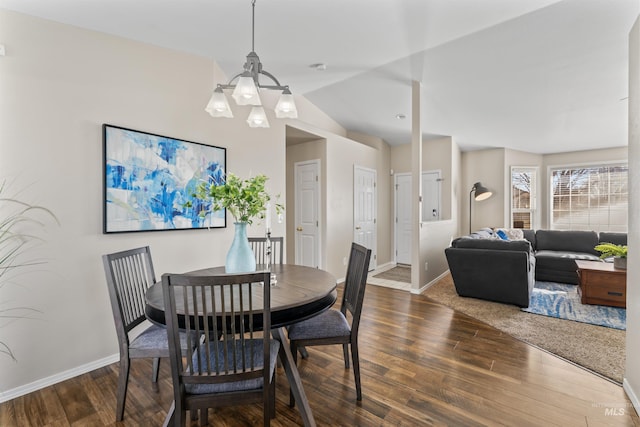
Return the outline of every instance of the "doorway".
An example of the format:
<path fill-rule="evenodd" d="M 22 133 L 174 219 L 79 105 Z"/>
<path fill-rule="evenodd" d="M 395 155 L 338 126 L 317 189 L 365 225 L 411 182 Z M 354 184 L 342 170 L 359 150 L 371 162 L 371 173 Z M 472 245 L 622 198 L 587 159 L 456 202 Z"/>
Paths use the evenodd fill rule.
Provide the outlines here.
<path fill-rule="evenodd" d="M 294 163 L 295 220 L 295 264 L 317 268 L 321 268 L 320 261 L 320 172 L 320 159 L 298 162 Z"/>
<path fill-rule="evenodd" d="M 370 260 L 369 271 L 374 270 L 377 266 L 377 236 L 376 221 L 377 190 L 376 186 L 377 174 L 376 170 L 354 165 L 354 205 L 353 214 L 354 234 L 353 241 L 369 249 L 372 251 Z"/>
<path fill-rule="evenodd" d="M 396 263 L 411 265 L 411 244 L 413 231 L 412 224 L 411 210 L 412 192 L 412 180 L 411 173 L 396 173 L 395 178 L 395 253 Z M 425 171 L 421 173 L 422 185 L 422 199 L 421 222 L 440 221 L 441 189 L 441 173 L 438 169 L 433 171 Z"/>

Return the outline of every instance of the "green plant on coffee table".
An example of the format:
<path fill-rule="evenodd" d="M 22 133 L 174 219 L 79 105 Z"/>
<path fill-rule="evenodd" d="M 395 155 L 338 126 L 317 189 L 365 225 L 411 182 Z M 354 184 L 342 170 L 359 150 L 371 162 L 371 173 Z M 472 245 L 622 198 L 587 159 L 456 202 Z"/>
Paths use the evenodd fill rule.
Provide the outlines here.
<path fill-rule="evenodd" d="M 600 258 L 604 259 L 610 257 L 615 256 L 623 258 L 627 258 L 627 245 L 619 245 L 611 243 L 606 243 L 606 242 L 598 245 L 594 248 L 596 251 L 601 252 Z"/>
<path fill-rule="evenodd" d="M 265 188 L 268 177 L 262 174 L 248 179 L 242 179 L 232 173 L 228 173 L 222 180 L 222 182 L 203 182 L 199 184 L 194 195 L 198 199 L 211 201 L 211 211 L 218 211 L 226 208 L 234 218 L 236 222 L 243 222 L 248 224 L 252 224 L 254 219 L 264 219 L 267 205 L 271 198 Z M 280 214 L 284 208 L 281 204 L 275 203 L 276 214 Z M 205 209 L 198 213 L 202 217 L 206 216 L 209 212 Z"/>

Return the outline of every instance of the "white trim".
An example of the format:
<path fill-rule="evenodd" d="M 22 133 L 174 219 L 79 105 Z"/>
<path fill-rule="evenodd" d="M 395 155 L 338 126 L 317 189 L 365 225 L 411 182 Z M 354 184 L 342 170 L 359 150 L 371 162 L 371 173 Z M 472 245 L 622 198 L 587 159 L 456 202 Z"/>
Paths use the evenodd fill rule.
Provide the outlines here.
<path fill-rule="evenodd" d="M 530 212 L 530 221 L 531 225 L 529 228 L 534 230 L 539 228 L 540 215 L 538 209 L 538 199 L 540 175 L 540 171 L 538 166 L 510 166 L 509 193 L 509 216 L 507 228 L 513 228 L 513 217 L 515 212 Z M 514 210 L 513 205 L 513 177 L 514 171 L 527 173 L 533 171 L 534 181 L 530 187 L 530 209 L 520 209 Z"/>
<path fill-rule="evenodd" d="M 440 280 L 450 273 L 449 269 L 444 271 L 444 272 L 417 290 L 411 289 L 411 293 L 414 294 L 421 294 Z"/>
<path fill-rule="evenodd" d="M 628 397 L 632 404 L 636 412 L 636 414 L 640 414 L 640 400 L 637 395 L 634 391 L 631 386 L 628 382 L 626 378 L 624 378 L 623 381 L 623 388 Z"/>
<path fill-rule="evenodd" d="M 20 386 L 0 393 L 0 403 L 2 403 L 44 388 L 72 378 L 95 370 L 119 361 L 119 354 L 113 354 L 113 355 L 67 370 L 45 378 L 40 379 L 31 383 Z"/>

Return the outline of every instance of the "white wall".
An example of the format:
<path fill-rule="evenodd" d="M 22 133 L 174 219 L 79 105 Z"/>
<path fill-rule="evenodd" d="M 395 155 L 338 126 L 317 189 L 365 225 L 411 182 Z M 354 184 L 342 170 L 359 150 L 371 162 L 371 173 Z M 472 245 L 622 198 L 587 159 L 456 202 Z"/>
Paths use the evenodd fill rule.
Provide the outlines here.
<path fill-rule="evenodd" d="M 356 132 L 347 132 L 347 137 L 353 140 L 369 146 L 377 150 L 376 158 L 377 182 L 377 251 L 377 265 L 380 266 L 393 260 L 393 251 L 394 247 L 392 235 L 393 229 L 393 216 L 394 212 L 392 187 L 393 185 L 393 177 L 390 173 L 391 151 L 391 147 L 385 141 L 380 138 Z"/>
<path fill-rule="evenodd" d="M 14 178 L 14 187 L 25 201 L 44 205 L 55 212 L 62 225 L 48 228 L 43 248 L 34 255 L 45 257 L 50 261 L 33 274 L 21 276 L 19 286 L 8 285 L 0 288 L 2 306 L 28 306 L 40 311 L 35 320 L 25 319 L 0 325 L 0 340 L 11 347 L 18 361 L 0 356 L 0 401 L 27 391 L 35 384 L 42 385 L 110 360 L 118 351 L 116 337 L 101 259 L 102 254 L 137 246 L 151 245 L 157 275 L 223 264 L 234 229 L 174 231 L 102 235 L 102 151 L 101 124 L 107 123 L 192 141 L 226 147 L 228 170 L 242 176 L 263 173 L 269 176 L 268 189 L 285 197 L 285 125 L 325 127 L 325 133 L 346 133 L 341 127 L 303 98 L 299 100 L 300 120 L 278 120 L 268 111 L 271 129 L 249 129 L 243 119 L 249 110 L 233 107 L 237 119 L 212 119 L 203 109 L 217 81 L 227 79 L 212 60 L 35 18 L 0 9 L 0 39 L 8 51 L 0 60 L 0 178 Z M 273 234 L 285 235 L 284 225 L 274 224 Z M 275 104 L 275 98 L 267 96 L 266 105 Z M 263 233 L 259 226 L 252 234 Z"/>
<path fill-rule="evenodd" d="M 321 221 L 322 225 L 320 239 L 322 248 L 326 247 L 326 227 L 323 214 L 326 210 L 326 167 L 327 163 L 326 154 L 326 139 L 320 139 L 316 140 L 287 146 L 286 154 L 287 170 L 287 204 L 290 208 L 287 217 L 286 225 L 287 229 L 286 247 L 291 248 L 286 254 L 287 263 L 295 264 L 295 249 L 296 228 L 294 207 L 295 193 L 295 176 L 294 169 L 295 163 L 304 161 L 315 160 L 319 160 L 320 164 L 320 182 L 321 204 L 319 208 L 321 212 Z M 321 252 L 322 257 L 319 261 L 321 266 L 325 265 L 324 251 Z"/>
<path fill-rule="evenodd" d="M 627 321 L 626 344 L 626 365 L 624 383 L 624 389 L 634 404 L 636 411 L 640 413 L 640 250 L 635 249 L 640 247 L 640 19 L 638 19 L 630 33 L 629 102 L 629 181 L 630 187 L 629 226 L 628 243 L 630 247 L 627 275 Z"/>
<path fill-rule="evenodd" d="M 462 235 L 469 233 L 469 192 L 475 182 L 479 181 L 493 192 L 492 198 L 479 202 L 473 201 L 472 226 L 472 231 L 484 227 L 508 227 L 510 223 L 510 167 L 515 166 L 539 166 L 538 196 L 539 204 L 539 224 L 536 228 L 543 229 L 549 227 L 549 184 L 548 175 L 550 166 L 558 166 L 596 164 L 610 162 L 627 161 L 627 147 L 617 147 L 605 149 L 580 151 L 541 155 L 500 148 L 466 152 L 462 153 L 462 183 L 462 210 L 460 229 Z"/>
<path fill-rule="evenodd" d="M 331 249 L 326 251 L 326 269 L 334 273 L 338 278 L 344 278 L 346 271 L 343 261 L 344 258 L 349 256 L 350 245 L 354 240 L 353 208 L 354 204 L 354 165 L 376 169 L 378 150 L 346 138 L 335 137 L 327 140 L 327 163 L 326 216 L 325 221 L 327 234 L 326 247 Z M 385 191 L 378 187 L 378 193 Z M 381 176 L 381 171 L 377 171 L 377 176 Z M 384 242 L 378 241 L 378 247 Z M 378 202 L 378 211 L 381 206 Z M 339 270 L 343 274 L 338 274 Z"/>
<path fill-rule="evenodd" d="M 449 245 L 451 239 L 459 235 L 458 219 L 460 202 L 459 192 L 461 175 L 460 170 L 460 150 L 450 137 L 433 140 L 423 141 L 422 146 L 422 170 L 440 170 L 442 174 L 442 204 L 441 209 L 444 220 L 440 221 L 421 223 L 418 230 L 420 235 L 419 246 L 420 253 L 417 268 L 418 282 L 412 286 L 412 292 L 418 293 L 429 283 L 448 270 L 448 266 L 443 249 Z M 412 144 L 391 147 L 391 167 L 395 173 L 407 173 L 412 171 Z M 428 270 L 424 269 L 427 262 Z M 390 191 L 394 191 L 392 184 Z M 394 232 L 392 228 L 392 236 Z"/>
<path fill-rule="evenodd" d="M 502 148 L 466 152 L 462 153 L 462 183 L 460 195 L 463 199 L 461 217 L 462 221 L 460 228 L 463 234 L 469 234 L 469 193 L 475 183 L 478 182 L 494 193 L 490 198 L 482 201 L 471 200 L 471 232 L 486 227 L 502 227 L 505 222 L 504 207 L 505 193 L 504 189 L 505 175 L 505 152 Z"/>

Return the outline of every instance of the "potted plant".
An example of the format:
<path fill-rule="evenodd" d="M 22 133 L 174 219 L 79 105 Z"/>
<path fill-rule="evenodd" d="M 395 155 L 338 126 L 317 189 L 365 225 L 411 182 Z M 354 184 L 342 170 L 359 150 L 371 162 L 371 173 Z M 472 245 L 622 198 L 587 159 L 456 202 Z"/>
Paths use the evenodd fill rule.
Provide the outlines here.
<path fill-rule="evenodd" d="M 595 246 L 595 250 L 601 252 L 601 259 L 613 257 L 614 268 L 626 269 L 627 259 L 627 245 L 619 245 L 605 242 Z"/>
<path fill-rule="evenodd" d="M 43 240 L 36 234 L 36 230 L 46 227 L 45 219 L 52 219 L 58 224 L 56 216 L 47 208 L 27 203 L 15 197 L 6 195 L 7 187 L 5 180 L 0 185 L 0 290 L 6 285 L 16 282 L 16 276 L 31 267 L 46 262 L 42 260 L 28 258 L 27 253 L 37 242 Z M 27 318 L 30 313 L 38 311 L 27 307 L 9 307 L 0 309 L 0 318 L 9 319 Z M 0 340 L 0 354 L 5 354 L 15 361 L 16 359 L 8 344 Z"/>
<path fill-rule="evenodd" d="M 212 178 L 209 182 L 203 182 L 198 185 L 193 197 L 210 202 L 208 209 L 204 209 L 198 214 L 203 217 L 213 211 L 227 209 L 234 219 L 235 230 L 234 239 L 227 255 L 225 265 L 226 271 L 230 273 L 237 272 L 255 271 L 256 267 L 255 256 L 249 244 L 246 231 L 247 224 L 252 224 L 255 219 L 267 219 L 267 231 L 270 227 L 270 196 L 266 190 L 265 185 L 268 178 L 262 174 L 244 180 L 233 174 L 229 173 L 217 180 Z M 276 203 L 275 208 L 278 215 L 283 209 L 283 205 Z"/>

